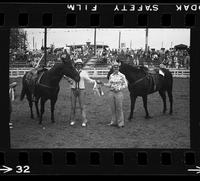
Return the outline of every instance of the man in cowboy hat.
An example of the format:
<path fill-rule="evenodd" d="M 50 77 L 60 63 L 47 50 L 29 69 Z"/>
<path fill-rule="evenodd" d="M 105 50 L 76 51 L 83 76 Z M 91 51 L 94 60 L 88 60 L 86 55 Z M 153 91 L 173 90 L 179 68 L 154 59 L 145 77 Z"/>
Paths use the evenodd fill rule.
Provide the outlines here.
<path fill-rule="evenodd" d="M 77 59 L 74 63 L 75 67 L 78 72 L 80 76 L 80 81 L 78 82 L 73 81 L 75 80 L 70 80 L 71 86 L 71 109 L 70 120 L 70 124 L 72 127 L 75 123 L 75 119 L 76 103 L 77 98 L 78 100 L 79 106 L 81 110 L 82 120 L 82 126 L 84 127 L 86 126 L 88 121 L 86 117 L 85 97 L 86 96 L 85 87 L 85 80 L 89 82 L 94 84 L 96 81 L 90 78 L 89 77 L 86 71 L 82 69 L 83 67 L 83 63 L 81 59 Z"/>

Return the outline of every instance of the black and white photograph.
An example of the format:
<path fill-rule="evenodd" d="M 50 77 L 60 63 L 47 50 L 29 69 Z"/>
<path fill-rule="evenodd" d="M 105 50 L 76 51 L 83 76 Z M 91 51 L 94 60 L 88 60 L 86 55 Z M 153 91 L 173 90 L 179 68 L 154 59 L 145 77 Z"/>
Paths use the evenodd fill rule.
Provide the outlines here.
<path fill-rule="evenodd" d="M 12 149 L 20 149 L 89 148 L 124 148 L 165 149 L 187 149 L 191 148 L 190 137 L 190 52 L 191 32 L 190 28 L 75 28 L 11 28 L 10 33 L 9 60 L 9 108 L 10 118 L 9 122 L 10 134 L 10 144 Z"/>

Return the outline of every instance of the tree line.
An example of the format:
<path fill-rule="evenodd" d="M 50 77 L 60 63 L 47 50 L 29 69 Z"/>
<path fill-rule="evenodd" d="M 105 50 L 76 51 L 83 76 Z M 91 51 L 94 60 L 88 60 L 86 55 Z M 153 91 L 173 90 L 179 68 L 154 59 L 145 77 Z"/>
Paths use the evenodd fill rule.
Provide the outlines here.
<path fill-rule="evenodd" d="M 10 29 L 10 49 L 15 51 L 17 50 L 21 50 L 22 52 L 22 50 L 26 51 L 28 46 L 27 35 L 26 31 L 22 29 L 14 28 L 15 29 Z"/>

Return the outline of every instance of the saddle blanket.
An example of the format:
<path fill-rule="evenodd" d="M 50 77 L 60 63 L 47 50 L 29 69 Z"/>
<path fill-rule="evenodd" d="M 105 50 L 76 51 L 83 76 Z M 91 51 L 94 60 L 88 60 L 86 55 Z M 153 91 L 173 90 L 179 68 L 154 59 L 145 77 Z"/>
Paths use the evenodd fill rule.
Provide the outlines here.
<path fill-rule="evenodd" d="M 159 74 L 163 76 L 165 76 L 164 72 L 160 69 L 159 70 Z"/>
<path fill-rule="evenodd" d="M 160 69 L 149 68 L 148 72 L 151 74 L 156 74 L 158 72 L 160 75 L 165 76 L 164 72 Z"/>

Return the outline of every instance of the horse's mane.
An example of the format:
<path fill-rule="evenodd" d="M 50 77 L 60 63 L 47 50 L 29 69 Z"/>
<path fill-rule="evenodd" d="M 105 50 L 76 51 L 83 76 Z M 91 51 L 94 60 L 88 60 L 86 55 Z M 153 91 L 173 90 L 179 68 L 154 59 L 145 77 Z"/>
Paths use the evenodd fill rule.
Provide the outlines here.
<path fill-rule="evenodd" d="M 128 72 L 143 73 L 144 73 L 145 69 L 147 70 L 147 68 L 143 66 L 135 66 L 125 63 L 121 63 L 121 67 L 122 67 L 124 71 Z"/>

